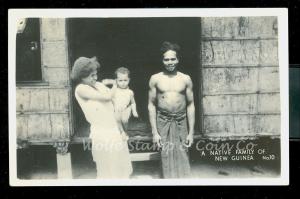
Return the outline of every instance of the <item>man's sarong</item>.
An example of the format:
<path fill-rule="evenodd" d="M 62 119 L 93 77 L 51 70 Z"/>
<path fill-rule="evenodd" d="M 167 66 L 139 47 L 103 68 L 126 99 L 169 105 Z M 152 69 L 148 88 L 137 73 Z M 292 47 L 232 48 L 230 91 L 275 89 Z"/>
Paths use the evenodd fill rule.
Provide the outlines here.
<path fill-rule="evenodd" d="M 186 146 L 184 146 L 188 132 L 186 113 L 185 111 L 176 113 L 171 113 L 161 110 L 157 110 L 157 125 L 158 133 L 160 134 L 163 145 L 161 151 L 161 157 L 163 177 L 166 178 L 185 178 L 190 176 L 190 167 L 188 155 L 188 150 Z"/>

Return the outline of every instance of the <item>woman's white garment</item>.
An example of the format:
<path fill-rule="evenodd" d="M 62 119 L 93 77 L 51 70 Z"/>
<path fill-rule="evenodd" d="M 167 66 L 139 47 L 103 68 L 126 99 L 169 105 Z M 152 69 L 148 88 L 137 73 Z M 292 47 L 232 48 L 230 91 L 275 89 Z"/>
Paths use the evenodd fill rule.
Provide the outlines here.
<path fill-rule="evenodd" d="M 98 92 L 99 89 L 104 92 L 108 92 L 110 90 L 106 86 L 98 82 L 97 81 L 97 90 L 91 86 L 80 84 L 76 87 L 75 92 L 75 96 L 85 115 L 86 119 L 90 124 L 90 137 L 92 141 L 92 153 L 93 159 L 96 163 L 97 167 L 97 178 L 128 178 L 132 172 L 132 166 L 129 153 L 127 142 L 123 140 L 119 130 L 117 124 L 114 114 L 114 109 L 113 105 L 111 101 L 104 101 L 88 100 L 81 98 L 78 94 L 78 89 L 83 90 L 92 91 Z"/>

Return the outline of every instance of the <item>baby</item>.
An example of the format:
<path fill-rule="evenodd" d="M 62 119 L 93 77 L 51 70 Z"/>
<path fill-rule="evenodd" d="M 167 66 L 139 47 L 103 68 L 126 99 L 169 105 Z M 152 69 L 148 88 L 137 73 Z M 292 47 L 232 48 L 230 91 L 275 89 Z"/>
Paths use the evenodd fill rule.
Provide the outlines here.
<path fill-rule="evenodd" d="M 115 94 L 112 100 L 114 105 L 116 118 L 119 121 L 121 121 L 122 126 L 125 131 L 126 132 L 128 128 L 128 122 L 131 115 L 131 113 L 134 117 L 138 118 L 138 114 L 136 109 L 136 105 L 133 91 L 129 88 L 130 76 L 130 72 L 127 68 L 123 67 L 119 67 L 115 72 L 115 83 L 117 87 L 115 93 Z M 112 84 L 112 81 L 108 80 L 103 80 L 103 83 L 107 85 L 108 84 Z M 125 139 L 129 139 L 127 135 L 125 135 Z"/>

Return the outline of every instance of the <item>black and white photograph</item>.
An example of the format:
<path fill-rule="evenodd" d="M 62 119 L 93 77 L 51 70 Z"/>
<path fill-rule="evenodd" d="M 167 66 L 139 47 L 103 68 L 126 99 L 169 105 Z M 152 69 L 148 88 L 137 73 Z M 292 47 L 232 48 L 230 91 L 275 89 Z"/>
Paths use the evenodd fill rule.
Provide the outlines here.
<path fill-rule="evenodd" d="M 10 129 L 9 134 L 10 186 L 107 185 L 287 185 L 289 181 L 289 165 L 288 140 L 289 136 L 288 103 L 288 29 L 287 10 L 282 8 L 266 9 L 245 9 L 77 9 L 65 10 L 9 9 L 9 97 Z"/>

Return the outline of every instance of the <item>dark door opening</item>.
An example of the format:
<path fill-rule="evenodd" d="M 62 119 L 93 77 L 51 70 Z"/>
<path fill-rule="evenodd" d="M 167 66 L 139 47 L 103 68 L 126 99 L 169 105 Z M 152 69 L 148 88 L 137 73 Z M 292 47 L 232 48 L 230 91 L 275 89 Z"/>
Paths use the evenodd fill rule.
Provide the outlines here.
<path fill-rule="evenodd" d="M 130 88 L 134 91 L 138 111 L 140 118 L 137 120 L 131 119 L 129 123 L 129 133 L 131 136 L 138 135 L 151 135 L 151 131 L 148 119 L 148 111 L 147 107 L 148 99 L 148 83 L 151 75 L 161 71 L 162 67 L 162 57 L 160 52 L 160 48 L 163 41 L 167 41 L 174 42 L 180 45 L 181 49 L 179 56 L 180 58 L 179 70 L 191 76 L 194 84 L 194 94 L 196 110 L 196 130 L 199 129 L 199 107 L 200 103 L 199 98 L 200 86 L 199 82 L 200 72 L 200 18 L 74 18 L 68 20 L 69 43 L 71 55 L 70 59 L 72 64 L 78 57 L 83 56 L 90 57 L 97 56 L 101 66 L 98 72 L 99 76 L 99 80 L 106 78 L 113 78 L 114 71 L 119 67 L 123 66 L 128 68 L 131 72 L 131 77 Z M 84 137 L 89 135 L 89 127 L 79 106 L 74 97 L 74 109 L 75 136 Z"/>

